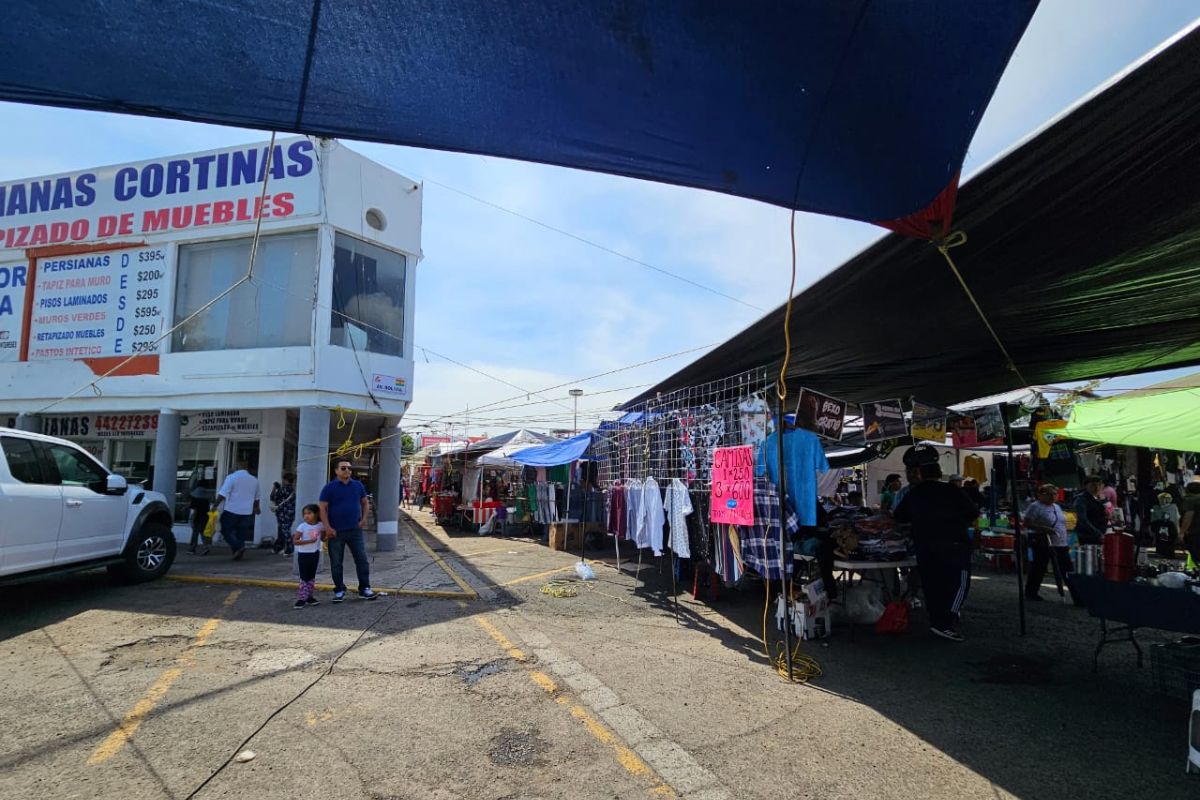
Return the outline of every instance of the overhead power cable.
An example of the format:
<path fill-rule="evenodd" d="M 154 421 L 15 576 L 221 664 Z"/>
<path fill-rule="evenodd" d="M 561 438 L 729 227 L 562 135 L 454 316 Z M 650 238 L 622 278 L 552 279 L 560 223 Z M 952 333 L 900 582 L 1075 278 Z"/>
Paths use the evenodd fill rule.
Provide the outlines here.
<path fill-rule="evenodd" d="M 422 176 L 405 168 L 392 165 L 396 169 L 405 174 L 410 175 L 426 183 L 435 185 L 489 207 L 594 248 L 642 267 L 762 313 L 765 309 L 714 288 L 599 243 L 595 241 L 558 227 L 437 180 Z"/>

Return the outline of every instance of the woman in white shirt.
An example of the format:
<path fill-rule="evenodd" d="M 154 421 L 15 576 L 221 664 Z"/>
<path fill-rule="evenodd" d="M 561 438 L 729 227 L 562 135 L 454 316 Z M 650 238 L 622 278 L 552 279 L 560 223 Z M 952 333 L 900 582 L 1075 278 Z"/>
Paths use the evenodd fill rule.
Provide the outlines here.
<path fill-rule="evenodd" d="M 1023 518 L 1028 531 L 1028 537 L 1033 553 L 1033 559 L 1026 582 L 1025 593 L 1027 599 L 1034 601 L 1042 600 L 1038 593 L 1051 556 L 1055 558 L 1060 576 L 1074 571 L 1069 552 L 1069 540 L 1065 513 L 1056 503 L 1058 488 L 1051 484 L 1044 484 L 1038 488 L 1035 502 L 1028 507 Z"/>

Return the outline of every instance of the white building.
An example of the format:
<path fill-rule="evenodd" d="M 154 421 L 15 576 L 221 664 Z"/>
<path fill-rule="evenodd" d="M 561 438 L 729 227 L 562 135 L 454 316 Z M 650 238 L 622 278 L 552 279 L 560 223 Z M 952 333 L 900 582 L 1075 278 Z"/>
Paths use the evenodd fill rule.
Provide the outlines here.
<path fill-rule="evenodd" d="M 256 462 L 264 496 L 255 541 L 276 535 L 266 495 L 286 471 L 298 474 L 297 507 L 316 501 L 333 453 L 347 453 L 371 480 L 378 502 L 382 548 L 394 541 L 400 449 L 398 423 L 412 399 L 415 267 L 421 255 L 422 186 L 347 149 L 336 141 L 298 137 L 277 141 L 272 153 L 266 143 L 0 184 L 0 424 L 40 431 L 79 442 L 123 474 L 175 498 L 177 537 L 186 538 L 188 499 L 197 485 L 216 489 L 241 457 Z M 255 232 L 260 236 L 250 269 Z"/>

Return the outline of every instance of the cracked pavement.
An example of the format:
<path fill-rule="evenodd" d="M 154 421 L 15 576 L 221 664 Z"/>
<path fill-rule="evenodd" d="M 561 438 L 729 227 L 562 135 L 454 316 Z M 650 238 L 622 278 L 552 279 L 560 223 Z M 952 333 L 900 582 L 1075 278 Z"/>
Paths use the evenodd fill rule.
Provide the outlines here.
<path fill-rule="evenodd" d="M 1182 771 L 1186 727 L 1183 704 L 1152 692 L 1150 669 L 1136 670 L 1131 653 L 1109 647 L 1099 675 L 1089 673 L 1096 623 L 1074 609 L 1049 602 L 1031 611 L 1031 636 L 1015 636 L 1008 576 L 983 574 L 972 590 L 962 646 L 932 640 L 920 631 L 891 639 L 866 631 L 804 646 L 826 672 L 809 686 L 786 684 L 766 662 L 761 644 L 762 587 L 726 594 L 712 605 L 670 595 L 670 572 L 647 558 L 637 578 L 597 563 L 598 580 L 566 599 L 540 593 L 545 581 L 569 576 L 577 556 L 551 551 L 534 542 L 448 535 L 413 513 L 425 539 L 481 595 L 477 601 L 403 596 L 293 610 L 291 591 L 263 587 L 162 581 L 140 586 L 115 586 L 100 572 L 0 590 L 0 666 L 7 678 L 0 713 L 0 797 L 102 798 L 289 798 L 309 795 L 353 799 L 721 798 L 1034 798 L 1095 795 L 1141 792 L 1159 798 L 1194 797 L 1197 784 Z M 251 761 L 226 764 L 250 736 Z"/>

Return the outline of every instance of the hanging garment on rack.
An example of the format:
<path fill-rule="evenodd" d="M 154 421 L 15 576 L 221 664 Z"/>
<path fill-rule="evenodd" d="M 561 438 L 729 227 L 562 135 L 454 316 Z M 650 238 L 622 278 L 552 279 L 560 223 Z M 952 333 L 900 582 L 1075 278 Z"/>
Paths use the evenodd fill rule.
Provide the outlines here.
<path fill-rule="evenodd" d="M 689 482 L 695 479 L 697 474 L 697 459 L 693 444 L 693 429 L 695 422 L 694 418 L 688 409 L 680 410 L 677 420 L 680 464 L 679 469 L 685 480 Z"/>
<path fill-rule="evenodd" d="M 713 560 L 712 533 L 709 521 L 710 492 L 699 489 L 692 489 L 689 493 L 694 513 L 687 517 L 687 523 L 691 556 L 692 558 L 710 562 Z"/>
<path fill-rule="evenodd" d="M 762 577 L 777 580 L 792 574 L 793 560 L 791 537 L 799 527 L 797 516 L 789 511 L 788 516 L 788 531 L 784 545 L 781 551 L 780 530 L 782 522 L 782 507 L 774 484 L 764 478 L 756 478 L 754 489 L 754 524 L 741 529 L 742 560 L 745 567 L 753 569 Z"/>
<path fill-rule="evenodd" d="M 741 548 L 738 526 L 726 525 L 718 525 L 714 527 L 716 539 L 714 551 L 715 557 L 714 571 L 719 575 L 726 586 L 731 586 L 737 583 L 742 574 L 742 568 L 739 561 Z"/>
<path fill-rule="evenodd" d="M 642 514 L 644 522 L 639 531 L 641 537 L 637 541 L 639 548 L 647 547 L 651 548 L 655 556 L 661 556 L 663 551 L 663 531 L 665 523 L 665 512 L 662 495 L 657 481 L 652 476 L 643 482 L 643 497 Z"/>
<path fill-rule="evenodd" d="M 725 418 L 716 405 L 707 404 L 694 410 L 694 414 L 685 420 L 681 420 L 681 424 L 687 432 L 688 439 L 695 461 L 694 474 L 688 474 L 689 478 L 704 482 L 711 480 L 712 449 L 724 445 L 727 430 Z"/>
<path fill-rule="evenodd" d="M 682 558 L 691 558 L 687 524 L 687 516 L 693 513 L 693 508 L 688 489 L 680 479 L 676 478 L 671 480 L 666 491 L 666 500 L 665 504 L 670 530 L 670 548 L 678 556 Z"/>
<path fill-rule="evenodd" d="M 964 478 L 976 480 L 981 486 L 987 483 L 989 479 L 984 458 L 977 454 L 969 454 L 963 459 L 962 472 Z"/>
<path fill-rule="evenodd" d="M 774 423 L 767 403 L 760 393 L 755 393 L 738 404 L 739 421 L 742 445 L 749 445 L 758 448 L 774 430 Z"/>
<path fill-rule="evenodd" d="M 620 539 L 626 538 L 628 529 L 626 497 L 625 487 L 618 481 L 612 485 L 608 495 L 608 532 Z"/>
<path fill-rule="evenodd" d="M 816 513 L 818 473 L 827 472 L 830 468 L 819 439 L 814 433 L 800 429 L 785 431 L 783 438 L 784 462 L 786 473 L 786 492 L 792 500 L 802 526 L 816 526 Z M 762 475 L 764 466 L 771 481 L 777 483 L 779 475 L 777 433 L 771 433 L 759 450 L 755 474 Z"/>
<path fill-rule="evenodd" d="M 553 484 L 547 483 L 537 483 L 537 504 L 536 521 L 542 524 L 549 524 L 558 521 L 556 491 L 557 487 Z"/>
<path fill-rule="evenodd" d="M 640 530 L 644 524 L 644 517 L 642 512 L 643 504 L 643 486 L 641 480 L 634 478 L 626 481 L 627 527 L 626 537 L 639 543 L 641 535 Z"/>

